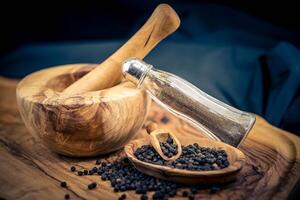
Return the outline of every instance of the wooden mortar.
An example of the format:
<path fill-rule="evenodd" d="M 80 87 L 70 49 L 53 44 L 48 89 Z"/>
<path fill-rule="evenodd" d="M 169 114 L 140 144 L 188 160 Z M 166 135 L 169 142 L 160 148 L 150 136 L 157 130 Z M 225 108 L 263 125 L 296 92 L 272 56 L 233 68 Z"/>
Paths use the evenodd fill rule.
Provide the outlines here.
<path fill-rule="evenodd" d="M 87 64 L 75 64 L 59 66 L 46 69 L 36 72 L 27 76 L 18 84 L 17 91 L 17 101 L 20 113 L 25 124 L 29 131 L 35 136 L 40 137 L 45 144 L 54 151 L 58 153 L 70 156 L 91 156 L 111 152 L 121 148 L 129 141 L 142 126 L 146 118 L 149 108 L 151 100 L 144 90 L 139 90 L 131 83 L 122 81 L 121 65 L 124 60 L 131 57 L 135 57 L 143 59 L 159 42 L 178 28 L 180 21 L 175 11 L 169 6 L 165 4 L 161 4 L 155 10 L 149 19 L 134 36 L 117 51 L 107 59 L 99 65 Z"/>

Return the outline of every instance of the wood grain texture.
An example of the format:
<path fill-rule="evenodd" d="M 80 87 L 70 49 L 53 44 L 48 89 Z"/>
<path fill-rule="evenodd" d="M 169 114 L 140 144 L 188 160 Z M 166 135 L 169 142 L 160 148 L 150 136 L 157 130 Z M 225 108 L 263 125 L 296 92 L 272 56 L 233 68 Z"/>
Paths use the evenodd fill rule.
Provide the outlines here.
<path fill-rule="evenodd" d="M 2 78 L 0 80 L 0 88 L 1 92 L 0 99 L 0 197 L 8 199 L 63 199 L 63 194 L 69 193 L 72 199 L 116 199 L 120 194 L 113 193 L 109 183 L 100 180 L 99 177 L 93 176 L 79 177 L 68 170 L 72 164 L 78 168 L 88 168 L 94 166 L 95 158 L 81 159 L 64 157 L 54 153 L 42 144 L 40 140 L 31 136 L 25 127 L 17 110 L 17 105 L 15 99 L 15 89 L 18 81 L 9 80 Z M 246 155 L 246 162 L 235 182 L 225 185 L 220 191 L 215 194 L 210 193 L 205 189 L 196 194 L 196 199 L 286 199 L 294 184 L 299 180 L 300 174 L 300 141 L 299 137 L 269 125 L 266 121 L 257 116 L 257 122 L 242 146 L 241 149 Z M 182 121 L 171 115 L 154 104 L 152 105 L 147 119 L 157 122 L 160 127 L 170 129 L 176 134 L 201 137 L 200 133 Z M 87 191 L 87 184 L 94 180 L 100 185 L 94 191 Z M 124 155 L 121 151 L 116 153 L 97 158 L 103 158 L 108 159 L 117 158 Z M 128 199 L 136 199 L 140 197 L 133 192 L 126 192 Z M 67 189 L 59 187 L 60 181 L 67 181 L 69 185 Z M 143 128 L 136 137 L 148 137 L 146 132 Z"/>
<path fill-rule="evenodd" d="M 73 64 L 45 69 L 34 73 L 26 77 L 18 84 L 17 91 L 17 101 L 20 112 L 26 126 L 32 134 L 41 138 L 44 143 L 54 151 L 65 155 L 74 156 L 90 156 L 108 153 L 122 148 L 137 132 L 142 126 L 146 118 L 149 108 L 151 100 L 145 91 L 137 90 L 133 83 L 126 81 L 108 89 L 69 96 L 60 95 L 62 90 L 85 74 L 94 69 L 95 65 L 81 64 Z"/>
<path fill-rule="evenodd" d="M 129 159 L 132 161 L 138 170 L 144 173 L 155 177 L 180 183 L 193 185 L 202 184 L 221 184 L 235 180 L 238 173 L 244 164 L 245 160 L 245 156 L 240 150 L 229 145 L 224 143 L 190 135 L 189 137 L 183 136 L 178 134 L 178 137 L 184 147 L 185 146 L 196 143 L 200 146 L 225 150 L 228 156 L 229 166 L 223 169 L 206 171 L 192 171 L 173 168 L 165 166 L 161 166 L 141 161 L 137 159 L 134 155 L 134 153 L 137 149 L 146 144 L 150 144 L 151 139 L 147 138 L 137 139 L 129 142 L 124 148 L 124 150 Z"/>

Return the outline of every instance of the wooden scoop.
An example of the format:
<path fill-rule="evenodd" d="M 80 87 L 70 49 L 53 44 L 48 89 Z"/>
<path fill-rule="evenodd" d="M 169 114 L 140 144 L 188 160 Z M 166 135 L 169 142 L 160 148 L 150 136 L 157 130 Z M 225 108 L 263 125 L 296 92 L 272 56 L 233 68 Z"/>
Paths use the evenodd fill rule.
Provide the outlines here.
<path fill-rule="evenodd" d="M 180 156 L 182 152 L 181 144 L 177 137 L 169 130 L 167 129 L 158 129 L 158 125 L 156 123 L 150 122 L 146 122 L 145 126 L 148 133 L 150 137 L 150 140 L 151 144 L 158 154 L 165 160 L 175 160 L 180 157 Z M 161 142 L 165 142 L 166 140 L 169 136 L 170 136 L 177 145 L 177 154 L 171 157 L 166 156 L 163 152 L 160 145 Z"/>
<path fill-rule="evenodd" d="M 123 61 L 131 57 L 134 57 L 142 59 L 163 39 L 173 32 L 179 27 L 180 23 L 180 19 L 176 13 L 169 5 L 165 4 L 160 4 L 154 11 L 151 16 L 138 32 L 137 32 L 118 50 L 107 59 L 87 74 L 64 90 L 62 94 L 65 95 L 70 95 L 77 94 L 89 91 L 93 91 L 107 88 L 115 85 L 121 82 L 122 78 L 121 66 Z"/>

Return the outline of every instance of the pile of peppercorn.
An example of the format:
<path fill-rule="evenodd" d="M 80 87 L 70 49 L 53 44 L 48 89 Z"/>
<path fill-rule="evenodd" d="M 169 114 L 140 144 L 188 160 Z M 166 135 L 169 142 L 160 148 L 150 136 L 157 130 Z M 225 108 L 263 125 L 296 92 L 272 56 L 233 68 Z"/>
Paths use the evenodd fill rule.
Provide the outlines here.
<path fill-rule="evenodd" d="M 190 199 L 194 199 L 196 193 L 200 190 L 205 189 L 209 189 L 210 193 L 214 193 L 220 190 L 218 187 L 214 186 L 207 188 L 207 186 L 195 186 L 189 187 L 169 181 L 158 179 L 154 177 L 146 175 L 142 173 L 135 169 L 133 165 L 130 163 L 128 158 L 123 158 L 123 159 L 110 162 L 96 160 L 96 166 L 88 170 L 84 169 L 76 172 L 80 176 L 99 175 L 103 181 L 110 181 L 111 186 L 113 187 L 113 192 L 120 193 L 119 200 L 125 200 L 127 194 L 121 193 L 130 190 L 135 190 L 136 194 L 140 194 L 140 200 L 146 200 L 150 199 L 148 192 L 155 192 L 151 195 L 153 199 L 167 199 L 176 195 L 179 195 Z M 89 189 L 95 189 L 97 185 L 94 181 L 86 187 Z M 74 172 L 76 171 L 75 167 L 71 167 L 71 171 Z M 179 193 L 178 190 L 182 190 Z"/>
<path fill-rule="evenodd" d="M 115 160 L 110 162 L 96 160 L 96 166 L 90 169 L 84 169 L 77 171 L 73 165 L 70 169 L 72 172 L 76 172 L 79 176 L 100 175 L 103 181 L 109 181 L 115 193 L 121 193 L 118 200 L 125 200 L 127 195 L 122 192 L 130 190 L 135 190 L 136 193 L 141 195 L 140 200 L 146 200 L 150 197 L 148 192 L 153 192 L 152 199 L 166 199 L 179 195 L 190 199 L 194 199 L 196 193 L 202 189 L 207 189 L 207 186 L 192 186 L 187 188 L 187 186 L 173 182 L 159 179 L 142 173 L 135 169 L 127 157 L 120 160 Z M 175 168 L 190 170 L 205 170 L 203 171 L 221 169 L 227 167 L 229 164 L 226 152 L 220 149 L 201 147 L 196 143 L 188 146 L 182 146 L 182 153 L 180 157 L 174 161 L 167 161 L 163 160 L 151 145 L 144 145 L 136 150 L 134 154 L 139 160 L 159 165 L 163 165 Z M 164 153 L 177 152 L 172 149 L 177 149 L 172 138 L 168 138 L 161 147 L 162 147 Z M 219 188 L 211 185 L 208 190 L 212 193 L 218 192 Z M 97 183 L 93 182 L 86 187 L 90 190 L 97 188 Z M 66 194 L 65 198 L 68 199 L 70 195 Z M 64 182 L 62 186 L 68 186 Z"/>
<path fill-rule="evenodd" d="M 177 149 L 177 145 L 170 136 L 169 134 L 165 142 L 160 142 L 160 146 L 163 153 L 163 154 L 169 158 L 170 158 L 177 154 L 178 150 Z"/>
<path fill-rule="evenodd" d="M 161 157 L 155 150 L 151 145 L 144 145 L 136 150 L 134 153 L 137 159 L 146 162 L 159 165 L 162 165 L 174 168 L 190 170 L 197 171 L 204 171 L 221 169 L 225 168 L 229 166 L 229 162 L 227 158 L 227 154 L 224 150 L 218 149 L 213 148 L 201 147 L 196 143 L 191 145 L 186 146 L 182 146 L 182 153 L 180 157 L 174 161 L 167 161 L 161 158 Z M 165 148 L 166 153 L 169 154 L 171 150 Z M 167 141 L 166 143 L 170 144 Z"/>

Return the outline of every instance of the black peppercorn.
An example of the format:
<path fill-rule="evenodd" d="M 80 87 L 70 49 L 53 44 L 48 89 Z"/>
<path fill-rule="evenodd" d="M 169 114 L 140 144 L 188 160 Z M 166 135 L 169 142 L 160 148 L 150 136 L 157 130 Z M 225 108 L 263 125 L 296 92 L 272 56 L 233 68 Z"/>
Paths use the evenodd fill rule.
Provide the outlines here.
<path fill-rule="evenodd" d="M 73 165 L 70 169 L 72 172 L 76 171 L 75 165 L 74 167 Z"/>
<path fill-rule="evenodd" d="M 129 163 L 129 158 L 127 157 L 126 156 L 123 160 L 123 161 L 125 164 Z"/>
<path fill-rule="evenodd" d="M 147 192 L 153 191 L 153 199 L 167 199 L 176 196 L 177 190 L 182 188 L 185 189 L 181 194 L 189 199 L 194 199 L 194 196 L 200 188 L 199 186 L 193 186 L 189 188 L 189 191 L 186 191 L 186 186 L 169 181 L 159 179 L 142 173 L 135 169 L 133 165 L 130 163 L 128 158 L 124 158 L 119 160 L 101 162 L 99 166 L 91 168 L 90 170 L 78 171 L 78 175 L 82 175 L 87 172 L 92 171 L 93 175 L 97 175 L 101 176 L 101 179 L 109 181 L 114 192 L 122 192 L 130 190 L 134 190 L 140 195 L 140 199 L 144 200 L 148 200 Z M 183 147 L 183 153 L 176 161 L 165 161 L 159 156 L 152 146 L 148 145 L 144 145 L 136 150 L 134 154 L 138 159 L 155 164 L 159 164 L 182 169 L 195 170 L 213 170 L 216 162 L 219 168 L 226 167 L 227 155 L 225 151 L 214 149 L 200 147 L 199 145 L 194 144 Z M 170 143 L 173 142 L 169 139 L 164 146 L 167 150 L 169 147 L 171 152 L 173 147 Z M 97 187 L 97 183 L 92 183 L 88 185 L 88 189 L 93 189 Z M 127 198 L 125 194 L 119 197 L 120 200 L 124 200 Z M 217 190 L 213 188 L 209 188 L 211 193 Z M 215 160 L 213 163 L 210 163 L 210 159 Z M 221 161 L 221 164 L 217 163 Z"/>
<path fill-rule="evenodd" d="M 98 170 L 97 167 L 93 167 L 92 169 L 93 173 L 97 173 Z"/>
<path fill-rule="evenodd" d="M 66 188 L 67 187 L 67 183 L 63 181 L 63 182 L 60 183 L 60 186 Z"/>
<path fill-rule="evenodd" d="M 99 165 L 101 164 L 100 160 L 96 160 L 96 163 L 94 164 Z"/>
<path fill-rule="evenodd" d="M 190 170 L 197 171 L 201 171 L 216 170 L 228 167 L 229 163 L 228 161 L 226 152 L 222 149 L 218 150 L 214 148 L 208 148 L 200 147 L 196 142 L 195 144 L 184 146 L 182 148 L 182 154 L 177 160 L 173 161 L 166 161 L 160 157 L 158 153 L 154 149 L 151 145 L 144 145 L 138 148 L 134 153 L 137 159 L 154 164 L 161 165 L 170 166 L 168 167 Z M 171 157 L 177 153 L 177 146 L 174 142 L 170 135 L 166 140 L 166 142 L 160 142 L 161 149 L 166 156 Z"/>
<path fill-rule="evenodd" d="M 97 183 L 96 182 L 92 182 L 92 183 L 88 185 L 88 189 L 91 190 L 97 187 Z"/>
<path fill-rule="evenodd" d="M 93 175 L 94 174 L 93 170 L 88 170 L 88 175 Z"/>
<path fill-rule="evenodd" d="M 64 199 L 70 199 L 70 195 L 69 194 L 65 194 Z"/>
<path fill-rule="evenodd" d="M 83 173 L 82 171 L 78 171 L 77 173 L 80 177 L 81 175 L 82 177 Z"/>
<path fill-rule="evenodd" d="M 104 173 L 102 172 L 104 171 L 100 170 L 96 173 L 100 176 Z"/>
<path fill-rule="evenodd" d="M 104 181 L 108 180 L 107 179 L 107 176 L 106 175 L 102 175 L 101 179 Z"/>
<path fill-rule="evenodd" d="M 139 199 L 144 200 L 148 200 L 148 196 L 145 194 L 141 195 L 141 198 Z"/>

